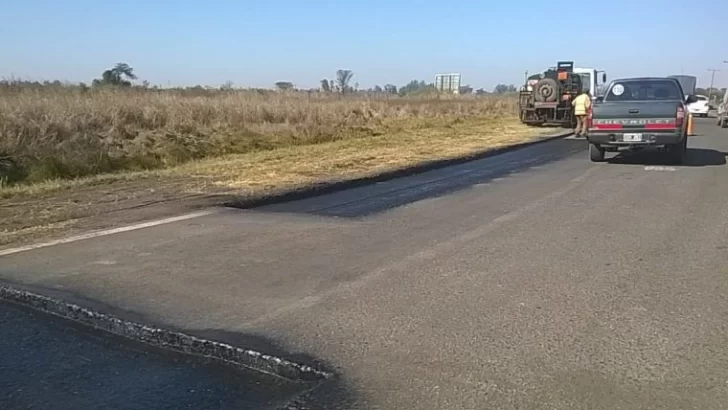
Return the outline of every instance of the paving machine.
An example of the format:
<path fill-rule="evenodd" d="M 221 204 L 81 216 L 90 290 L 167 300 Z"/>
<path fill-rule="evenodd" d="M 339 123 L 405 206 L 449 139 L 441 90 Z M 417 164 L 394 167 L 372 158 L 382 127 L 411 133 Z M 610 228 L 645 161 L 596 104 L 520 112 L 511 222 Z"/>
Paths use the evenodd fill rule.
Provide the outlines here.
<path fill-rule="evenodd" d="M 550 69 L 541 74 L 534 75 L 529 77 L 526 84 L 519 93 L 519 109 L 521 122 L 530 125 L 556 124 L 566 127 L 575 127 L 576 119 L 573 113 L 572 101 L 583 90 L 582 77 L 574 71 L 574 63 L 570 61 L 562 61 L 557 63 L 556 67 Z"/>

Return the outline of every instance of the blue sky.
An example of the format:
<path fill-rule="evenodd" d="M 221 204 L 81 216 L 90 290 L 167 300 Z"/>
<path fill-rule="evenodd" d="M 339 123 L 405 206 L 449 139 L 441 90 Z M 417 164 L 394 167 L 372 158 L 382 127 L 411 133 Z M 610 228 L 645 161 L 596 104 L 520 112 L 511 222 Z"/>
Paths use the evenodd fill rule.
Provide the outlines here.
<path fill-rule="evenodd" d="M 436 72 L 461 72 L 464 84 L 491 89 L 498 83 L 522 83 L 524 70 L 540 71 L 560 60 L 574 60 L 577 66 L 589 66 L 607 70 L 608 76 L 689 74 L 699 76 L 699 85 L 707 86 L 710 67 L 725 70 L 716 74 L 716 86 L 728 86 L 728 42 L 728 1 L 710 0 L 688 3 L 678 0 L 552 1 L 535 0 L 383 1 L 342 2 L 314 0 L 211 0 L 207 2 L 187 0 L 160 0 L 111 2 L 103 0 L 3 0 L 0 9 L 4 20 L 0 26 L 0 77 L 11 77 L 89 82 L 116 62 L 128 62 L 141 78 L 160 85 L 219 85 L 230 79 L 237 86 L 270 87 L 277 81 L 290 81 L 301 87 L 316 87 L 322 77 L 332 78 L 338 68 L 352 69 L 361 87 L 390 83 L 401 85 L 412 79 L 432 81 Z"/>

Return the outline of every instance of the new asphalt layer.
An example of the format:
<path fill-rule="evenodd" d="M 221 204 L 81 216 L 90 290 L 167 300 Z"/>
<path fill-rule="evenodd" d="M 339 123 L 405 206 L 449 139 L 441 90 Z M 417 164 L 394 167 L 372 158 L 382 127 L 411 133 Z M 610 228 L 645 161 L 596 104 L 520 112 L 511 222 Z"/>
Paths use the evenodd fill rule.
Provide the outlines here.
<path fill-rule="evenodd" d="M 713 409 L 728 408 L 728 217 L 728 130 L 717 128 L 713 119 L 698 120 L 684 166 L 667 165 L 659 154 L 648 150 L 596 165 L 588 160 L 583 139 L 556 140 L 486 159 L 320 197 L 248 210 L 236 209 L 162 225 L 12 254 L 0 258 L 0 278 L 122 316 L 308 363 L 323 363 L 341 377 L 311 408 L 452 409 L 496 408 L 501 409 Z"/>
<path fill-rule="evenodd" d="M 48 409 L 61 410 L 94 409 L 165 410 L 276 409 L 284 406 L 310 387 L 305 384 L 274 377 L 250 370 L 232 370 L 225 366 L 208 363 L 185 356 L 150 350 L 146 345 L 134 343 L 80 326 L 76 326 L 61 319 L 11 304 L 0 302 L 0 408 L 17 410 L 30 409 Z"/>

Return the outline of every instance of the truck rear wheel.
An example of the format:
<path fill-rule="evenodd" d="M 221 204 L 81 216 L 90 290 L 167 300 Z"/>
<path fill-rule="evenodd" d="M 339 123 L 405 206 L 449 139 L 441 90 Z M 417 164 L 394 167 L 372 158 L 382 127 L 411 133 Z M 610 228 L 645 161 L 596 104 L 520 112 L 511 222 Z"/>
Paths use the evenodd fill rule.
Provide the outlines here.
<path fill-rule="evenodd" d="M 605 158 L 605 150 L 600 146 L 598 144 L 590 143 L 589 146 L 589 152 L 590 160 L 593 162 L 603 162 Z"/>
<path fill-rule="evenodd" d="M 685 136 L 680 143 L 674 144 L 667 147 L 668 155 L 671 163 L 678 165 L 683 164 L 684 160 L 687 149 L 687 139 Z"/>
<path fill-rule="evenodd" d="M 536 101 L 541 102 L 554 102 L 558 100 L 559 94 L 559 86 L 558 82 L 554 79 L 550 78 L 542 78 L 534 87 L 534 93 L 533 95 Z"/>

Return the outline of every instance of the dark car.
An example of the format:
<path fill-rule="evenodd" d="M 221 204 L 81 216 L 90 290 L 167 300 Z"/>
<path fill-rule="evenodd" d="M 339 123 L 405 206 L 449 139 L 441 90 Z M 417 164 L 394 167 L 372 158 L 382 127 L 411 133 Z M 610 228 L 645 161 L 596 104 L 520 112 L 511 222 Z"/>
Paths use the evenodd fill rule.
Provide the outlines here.
<path fill-rule="evenodd" d="M 693 95 L 686 96 L 679 82 L 675 78 L 654 77 L 621 79 L 612 81 L 603 97 L 598 98 L 591 108 L 589 115 L 589 129 L 588 136 L 590 159 L 596 162 L 605 160 L 605 152 L 613 152 L 650 146 L 664 147 L 672 163 L 682 163 L 687 149 L 687 140 L 688 104 L 696 101 L 697 97 Z"/>

